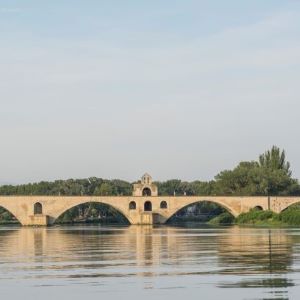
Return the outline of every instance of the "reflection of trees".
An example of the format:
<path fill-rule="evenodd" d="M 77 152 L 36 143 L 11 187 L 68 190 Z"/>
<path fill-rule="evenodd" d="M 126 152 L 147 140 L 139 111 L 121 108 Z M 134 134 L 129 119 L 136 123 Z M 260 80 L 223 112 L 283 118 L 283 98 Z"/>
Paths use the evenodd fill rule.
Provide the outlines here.
<path fill-rule="evenodd" d="M 273 277 L 275 278 L 271 278 L 263 279 L 255 278 L 252 280 L 242 280 L 235 283 L 228 283 L 224 282 L 219 284 L 218 287 L 225 288 L 264 288 L 268 289 L 277 288 L 287 288 L 295 286 L 295 285 L 292 280 L 289 279 L 285 277 L 277 278 L 279 277 Z M 279 298 L 282 299 L 289 299 L 287 298 Z"/>
<path fill-rule="evenodd" d="M 250 273 L 260 274 L 267 273 L 278 273 L 287 272 L 292 263 L 292 239 L 283 229 L 257 229 L 248 228 L 232 227 L 228 229 L 226 236 L 219 236 L 218 245 L 218 255 L 221 266 L 232 266 L 229 268 L 225 268 L 224 273 L 240 274 L 243 273 L 249 274 Z"/>
<path fill-rule="evenodd" d="M 271 293 L 272 288 L 283 288 L 285 289 L 294 285 L 293 281 L 287 278 L 286 273 L 288 273 L 293 261 L 292 253 L 293 249 L 293 240 L 284 229 L 265 229 L 232 227 L 228 229 L 228 235 L 219 237 L 218 246 L 218 256 L 220 265 L 223 269 L 222 274 L 243 275 L 257 275 L 252 279 L 243 279 L 243 278 L 233 283 L 222 282 L 217 286 L 225 288 L 269 288 Z M 280 294 L 284 293 L 284 291 L 280 291 Z M 265 275 L 269 276 L 266 279 Z"/>

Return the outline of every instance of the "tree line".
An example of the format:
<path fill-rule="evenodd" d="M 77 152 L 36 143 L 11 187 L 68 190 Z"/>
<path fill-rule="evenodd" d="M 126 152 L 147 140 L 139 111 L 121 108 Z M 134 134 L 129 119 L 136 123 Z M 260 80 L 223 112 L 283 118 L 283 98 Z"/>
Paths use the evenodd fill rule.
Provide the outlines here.
<path fill-rule="evenodd" d="M 285 151 L 273 146 L 272 148 L 261 155 L 254 161 L 246 161 L 239 163 L 233 170 L 225 170 L 216 175 L 213 181 L 198 181 L 188 182 L 177 179 L 169 180 L 162 182 L 155 182 L 158 187 L 159 195 L 165 196 L 170 195 L 207 196 L 211 195 L 244 196 L 291 196 L 300 195 L 300 186 L 298 180 L 292 177 L 291 167 L 289 162 L 286 159 Z M 81 179 L 58 180 L 51 182 L 44 181 L 37 183 L 32 183 L 20 185 L 4 185 L 0 187 L 0 195 L 50 195 L 73 196 L 77 195 L 114 196 L 128 196 L 132 194 L 132 183 L 119 179 L 110 180 L 94 177 Z"/>

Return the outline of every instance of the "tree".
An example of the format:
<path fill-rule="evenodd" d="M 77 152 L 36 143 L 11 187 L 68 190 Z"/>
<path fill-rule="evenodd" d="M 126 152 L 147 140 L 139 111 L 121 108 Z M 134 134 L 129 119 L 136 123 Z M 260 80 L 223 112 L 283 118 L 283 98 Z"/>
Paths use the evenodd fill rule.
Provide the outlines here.
<path fill-rule="evenodd" d="M 103 183 L 95 189 L 94 194 L 95 195 L 106 196 L 113 195 L 113 187 L 107 182 L 105 182 Z"/>
<path fill-rule="evenodd" d="M 292 173 L 290 169 L 290 164 L 286 159 L 286 155 L 284 150 L 281 151 L 277 146 L 273 146 L 272 149 L 267 151 L 263 154 L 259 156 L 259 164 L 261 168 L 268 169 L 275 171 L 278 170 L 283 170 L 289 177 L 293 174 Z"/>
<path fill-rule="evenodd" d="M 258 162 L 242 162 L 237 167 L 232 170 L 227 170 L 223 171 L 216 176 L 215 193 L 219 195 L 247 195 L 251 196 L 258 195 L 296 195 L 300 193 L 300 187 L 297 180 L 291 177 L 290 163 L 286 161 L 285 150 L 281 151 L 278 147 L 273 146 L 272 149 L 259 156 Z"/>
<path fill-rule="evenodd" d="M 215 193 L 218 195 L 255 195 L 259 194 L 258 189 L 256 182 L 258 167 L 258 163 L 254 161 L 252 162 L 241 162 L 237 167 L 232 170 L 226 170 L 219 173 L 215 178 L 216 183 L 215 184 Z"/>

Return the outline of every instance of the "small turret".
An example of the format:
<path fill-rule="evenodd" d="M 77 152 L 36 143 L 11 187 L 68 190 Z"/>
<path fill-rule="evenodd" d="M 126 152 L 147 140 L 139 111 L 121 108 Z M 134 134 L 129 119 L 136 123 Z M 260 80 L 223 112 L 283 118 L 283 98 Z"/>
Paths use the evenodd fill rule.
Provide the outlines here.
<path fill-rule="evenodd" d="M 153 181 L 151 176 L 147 173 L 146 173 L 142 176 L 141 183 L 146 185 L 146 184 L 150 185 L 148 184 L 152 184 Z"/>

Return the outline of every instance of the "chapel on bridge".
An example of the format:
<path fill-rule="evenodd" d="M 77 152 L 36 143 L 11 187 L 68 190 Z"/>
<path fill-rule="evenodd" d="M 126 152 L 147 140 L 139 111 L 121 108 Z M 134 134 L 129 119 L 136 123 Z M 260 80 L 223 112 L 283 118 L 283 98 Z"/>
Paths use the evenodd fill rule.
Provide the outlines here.
<path fill-rule="evenodd" d="M 134 184 L 133 187 L 133 196 L 158 196 L 158 190 L 157 186 L 153 183 L 152 177 L 147 173 L 145 173 L 139 182 Z"/>

